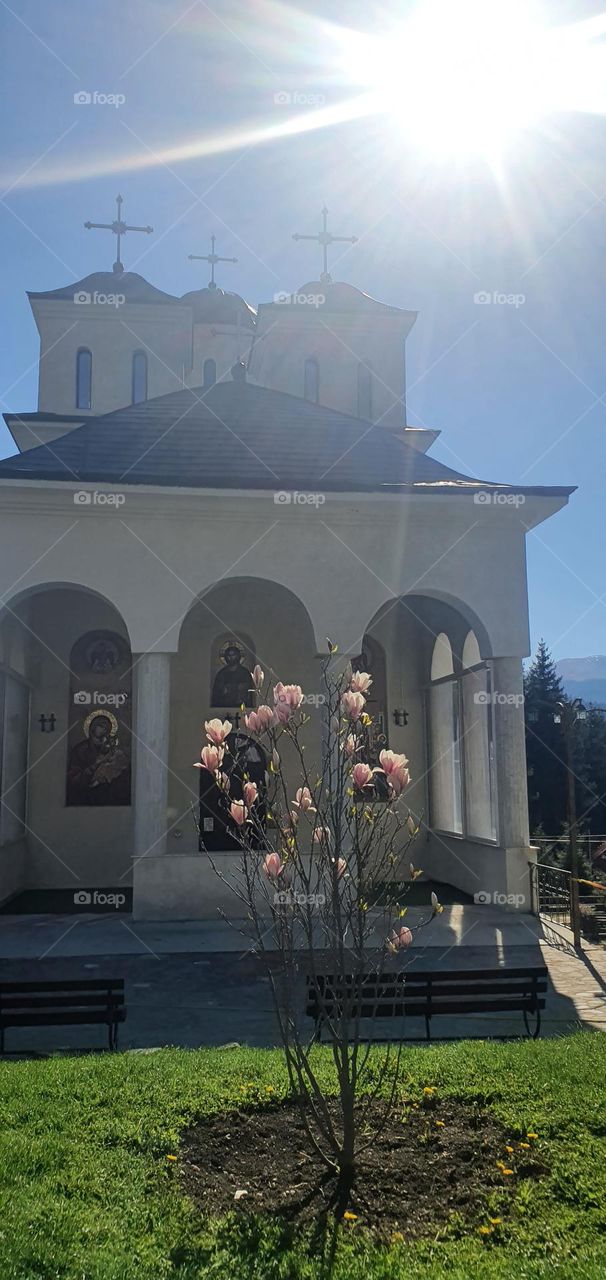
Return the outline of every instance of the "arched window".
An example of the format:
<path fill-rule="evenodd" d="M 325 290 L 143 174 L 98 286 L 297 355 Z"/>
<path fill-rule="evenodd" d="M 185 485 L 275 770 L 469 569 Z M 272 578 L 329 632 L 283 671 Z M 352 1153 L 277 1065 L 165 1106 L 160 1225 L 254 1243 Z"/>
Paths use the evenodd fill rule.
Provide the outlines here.
<path fill-rule="evenodd" d="M 132 360 L 132 403 L 137 404 L 147 399 L 147 387 L 148 365 L 146 352 L 138 351 L 134 353 Z"/>
<path fill-rule="evenodd" d="M 77 351 L 76 364 L 76 407 L 82 409 L 90 409 L 92 402 L 92 355 L 89 349 L 81 348 Z"/>
<path fill-rule="evenodd" d="M 304 398 L 314 403 L 319 403 L 319 370 L 318 361 L 314 358 L 309 358 L 305 361 L 304 374 Z"/>
<path fill-rule="evenodd" d="M 466 834 L 480 838 L 496 840 L 495 770 L 491 673 L 488 667 L 482 660 L 476 634 L 469 630 L 465 640 L 462 653 L 463 674 L 461 680 L 463 728 L 463 761 Z"/>
<path fill-rule="evenodd" d="M 370 365 L 365 363 L 358 363 L 357 380 L 358 380 L 357 393 L 357 413 L 359 417 L 369 421 L 372 420 L 372 369 Z"/>
<path fill-rule="evenodd" d="M 431 663 L 431 683 L 429 693 L 430 761 L 431 817 L 433 827 L 437 829 L 458 834 L 463 833 L 461 746 L 461 720 L 460 685 L 455 677 L 452 650 L 449 638 L 445 633 L 440 633 L 435 640 Z"/>
<path fill-rule="evenodd" d="M 203 370 L 203 385 L 204 389 L 208 389 L 216 383 L 216 363 L 214 359 L 208 359 L 204 361 Z"/>

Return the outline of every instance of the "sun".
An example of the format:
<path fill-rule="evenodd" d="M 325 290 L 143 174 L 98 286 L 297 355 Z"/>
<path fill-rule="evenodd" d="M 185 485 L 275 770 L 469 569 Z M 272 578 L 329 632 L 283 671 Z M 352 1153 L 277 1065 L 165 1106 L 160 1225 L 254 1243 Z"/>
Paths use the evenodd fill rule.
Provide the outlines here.
<path fill-rule="evenodd" d="M 351 31 L 343 35 L 343 70 L 350 79 L 363 86 L 375 110 L 390 117 L 396 129 L 429 153 L 454 157 L 480 154 L 490 159 L 500 157 L 522 131 L 536 125 L 542 118 L 559 110 L 604 110 L 606 57 L 603 44 L 594 44 L 595 37 L 604 33 L 604 17 L 568 27 L 548 27 L 542 9 L 532 0 L 420 0 L 409 20 L 386 35 L 372 37 Z"/>

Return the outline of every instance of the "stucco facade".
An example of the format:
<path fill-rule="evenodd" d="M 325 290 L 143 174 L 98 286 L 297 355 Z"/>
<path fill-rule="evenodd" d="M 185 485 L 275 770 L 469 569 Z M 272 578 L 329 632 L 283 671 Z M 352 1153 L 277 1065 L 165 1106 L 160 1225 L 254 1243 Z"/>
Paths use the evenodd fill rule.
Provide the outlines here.
<path fill-rule="evenodd" d="M 262 308 L 257 328 L 238 312 L 233 327 L 207 316 L 209 300 L 133 301 L 113 311 L 48 296 L 33 302 L 42 341 L 39 415 L 73 415 L 74 359 L 83 344 L 93 352 L 93 397 L 88 426 L 63 421 L 50 450 L 24 436 L 22 459 L 0 464 L 0 675 L 4 683 L 2 734 L 3 803 L 0 809 L 0 902 L 27 888 L 85 890 L 133 885 L 135 917 L 178 919 L 211 915 L 224 895 L 199 847 L 192 811 L 198 802 L 198 759 L 221 643 L 233 635 L 274 678 L 300 683 L 309 697 L 308 758 L 321 762 L 322 726 L 318 655 L 325 653 L 327 636 L 352 657 L 370 647 L 378 667 L 377 706 L 390 747 L 410 757 L 410 807 L 422 824 L 416 861 L 432 876 L 473 894 L 487 888 L 526 901 L 529 860 L 521 664 L 529 649 L 525 533 L 565 505 L 569 491 L 486 486 L 420 457 L 406 442 L 403 346 L 415 315 L 354 298 L 346 286 L 330 286 L 346 290 L 347 307 L 330 318 L 295 302 Z M 85 807 L 65 803 L 74 695 L 73 648 L 88 633 L 113 634 L 130 650 L 133 769 L 131 804 Z M 250 359 L 250 390 L 243 382 L 228 399 L 209 401 L 212 421 L 225 404 L 225 454 L 251 455 L 251 436 L 242 436 L 249 412 L 265 425 L 254 438 L 276 480 L 230 483 L 229 455 L 220 474 L 204 422 L 190 431 L 186 449 L 200 450 L 200 475 L 213 464 L 216 484 L 188 484 L 189 460 L 173 482 L 158 463 L 157 484 L 131 466 L 106 479 L 110 458 L 100 466 L 105 441 L 131 429 L 119 407 L 129 404 L 132 354 L 149 346 L 148 399 L 137 407 L 137 431 L 150 422 L 149 458 L 163 438 L 185 449 L 181 408 L 156 398 L 189 384 L 195 409 L 206 399 L 200 376 L 205 360 L 215 359 L 219 381 L 233 358 Z M 448 751 L 448 767 L 462 798 L 452 809 L 451 830 L 436 825 L 436 709 L 452 695 L 465 724 Z M 290 459 L 295 442 L 305 457 L 305 424 L 316 443 L 330 434 L 333 462 L 319 465 L 313 491 L 298 502 L 291 470 L 284 485 L 280 459 Z M 380 373 L 373 418 L 355 433 L 357 369 L 362 358 Z M 387 440 L 402 477 L 386 462 L 384 479 L 341 459 L 361 449 L 369 432 L 377 432 L 373 459 Z M 298 418 L 304 362 L 310 352 L 331 375 L 320 379 L 321 401 Z M 443 695 L 432 693 L 432 658 L 443 635 L 452 657 Z M 260 402 L 255 385 L 273 393 Z M 474 653 L 470 677 L 463 655 Z M 474 689 L 490 690 L 478 704 Z M 228 868 L 234 854 L 218 854 Z M 305 471 L 302 490 L 315 478 Z M 38 423 L 51 437 L 53 423 Z"/>

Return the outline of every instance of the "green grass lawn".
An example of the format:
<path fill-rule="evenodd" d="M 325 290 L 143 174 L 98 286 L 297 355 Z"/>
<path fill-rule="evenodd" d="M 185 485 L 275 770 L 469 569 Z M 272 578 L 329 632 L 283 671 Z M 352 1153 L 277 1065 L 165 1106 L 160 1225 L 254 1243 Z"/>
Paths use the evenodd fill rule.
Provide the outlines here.
<path fill-rule="evenodd" d="M 243 1050 L 165 1050 L 151 1054 L 120 1054 L 0 1064 L 0 1278 L 10 1280 L 42 1277 L 54 1280 L 161 1280 L 165 1277 L 243 1280 L 318 1280 L 328 1273 L 305 1239 L 292 1234 L 276 1220 L 205 1222 L 180 1192 L 178 1164 L 166 1158 L 179 1152 L 179 1131 L 197 1115 L 237 1106 L 245 1093 L 263 1099 L 268 1084 L 284 1095 L 287 1082 L 278 1052 Z M 440 1094 L 480 1101 L 515 1134 L 533 1130 L 549 1174 L 538 1181 L 520 1182 L 498 1238 L 479 1235 L 480 1222 L 463 1228 L 455 1221 L 431 1239 L 378 1247 L 359 1225 L 341 1227 L 332 1276 L 337 1280 L 382 1280 L 421 1277 L 431 1280 L 468 1280 L 469 1276 L 520 1280 L 606 1278 L 606 1038 L 587 1033 L 556 1040 L 505 1044 L 466 1043 L 411 1049 L 406 1053 L 403 1095 L 417 1099 L 423 1086 L 436 1086 Z M 320 1049 L 321 1070 L 331 1079 L 328 1051 Z"/>

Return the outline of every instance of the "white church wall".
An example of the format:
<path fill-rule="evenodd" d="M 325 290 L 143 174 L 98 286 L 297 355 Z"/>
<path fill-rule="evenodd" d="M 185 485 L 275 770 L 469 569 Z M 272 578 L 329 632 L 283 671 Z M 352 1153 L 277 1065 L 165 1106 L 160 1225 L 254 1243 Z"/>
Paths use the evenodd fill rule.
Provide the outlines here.
<path fill-rule="evenodd" d="M 96 498 L 85 505 L 74 503 L 75 486 L 16 488 L 4 481 L 0 531 L 4 554 L 0 575 L 0 589 L 6 591 L 18 579 L 21 587 L 63 581 L 89 586 L 114 602 L 128 628 L 134 653 L 154 648 L 177 651 L 180 621 L 198 593 L 221 579 L 254 576 L 276 582 L 296 592 L 313 620 L 317 650 L 323 650 L 328 635 L 345 649 L 359 641 L 370 619 L 397 594 L 431 595 L 457 606 L 470 627 L 479 618 L 478 638 L 482 648 L 482 635 L 493 654 L 524 655 L 529 651 L 523 531 L 518 514 L 509 508 L 511 519 L 497 520 L 465 498 L 380 498 L 362 495 L 327 494 L 323 507 L 276 506 L 273 493 L 172 494 L 163 490 L 125 489 L 123 506 L 99 505 L 98 496 L 117 493 L 108 486 L 86 487 Z M 394 537 L 394 516 L 398 517 L 398 536 Z"/>
<path fill-rule="evenodd" d="M 304 396 L 304 372 L 306 359 L 316 359 L 319 367 L 319 404 L 358 417 L 358 367 L 361 363 L 370 366 L 372 373 L 372 419 L 386 426 L 401 427 L 405 424 L 405 379 L 404 340 L 414 320 L 412 313 L 375 314 L 340 312 L 310 305 L 284 305 L 277 303 L 259 307 L 257 330 L 250 363 L 250 376 L 260 385 L 299 396 Z"/>
<path fill-rule="evenodd" d="M 193 330 L 193 354 L 191 367 L 186 373 L 186 384 L 193 388 L 202 388 L 204 381 L 204 362 L 212 358 L 216 364 L 216 380 L 231 379 L 231 371 L 234 365 L 240 361 L 247 362 L 253 336 L 253 331 L 242 327 L 213 324 L 204 324 L 196 323 Z"/>
<path fill-rule="evenodd" d="M 146 352 L 148 360 L 148 399 L 181 389 L 183 375 L 191 366 L 192 342 L 192 311 L 188 306 L 124 303 L 117 305 L 106 303 L 81 303 L 33 299 L 32 306 L 40 334 L 39 393 L 38 410 L 59 413 L 83 413 L 83 417 L 105 413 L 132 403 L 132 357 L 137 350 Z M 80 410 L 76 403 L 76 355 L 81 347 L 92 352 L 92 402 L 90 410 Z M 115 295 L 120 296 L 117 282 Z"/>

